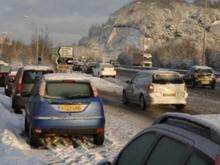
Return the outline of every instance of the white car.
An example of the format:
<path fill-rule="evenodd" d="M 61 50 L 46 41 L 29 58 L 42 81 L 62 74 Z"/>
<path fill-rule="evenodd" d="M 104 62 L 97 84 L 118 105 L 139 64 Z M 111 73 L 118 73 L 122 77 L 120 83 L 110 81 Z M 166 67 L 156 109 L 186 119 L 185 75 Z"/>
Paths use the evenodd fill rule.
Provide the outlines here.
<path fill-rule="evenodd" d="M 141 72 L 136 75 L 129 81 L 127 81 L 128 85 L 123 91 L 123 103 L 126 104 L 129 102 L 135 103 L 139 104 L 142 110 L 145 110 L 148 106 L 155 105 L 173 105 L 179 110 L 185 109 L 184 108 L 187 103 L 187 99 L 188 95 L 187 91 L 186 86 L 181 75 L 179 73 L 171 71 L 162 71 L 156 70 L 154 71 L 149 71 Z"/>
<path fill-rule="evenodd" d="M 112 65 L 108 63 L 98 63 L 94 69 L 93 67 L 93 76 L 100 77 L 116 77 L 116 72 L 113 65 Z"/>

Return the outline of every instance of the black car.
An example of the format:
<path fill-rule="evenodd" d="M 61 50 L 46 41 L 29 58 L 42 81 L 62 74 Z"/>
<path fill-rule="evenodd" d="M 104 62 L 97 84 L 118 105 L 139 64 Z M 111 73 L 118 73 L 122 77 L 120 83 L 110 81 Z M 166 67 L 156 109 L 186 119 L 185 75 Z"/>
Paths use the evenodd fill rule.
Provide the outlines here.
<path fill-rule="evenodd" d="M 99 164 L 105 165 L 112 165 L 110 164 L 119 165 L 219 165 L 220 151 L 220 128 L 219 123 L 220 119 L 220 115 L 205 115 L 193 116 L 185 114 L 175 113 L 167 113 L 161 117 L 156 120 L 151 127 L 144 130 L 140 133 L 129 143 L 126 146 L 120 153 L 117 157 L 113 163 L 103 161 L 103 162 Z"/>
<path fill-rule="evenodd" d="M 194 87 L 199 86 L 209 86 L 213 89 L 215 89 L 216 81 L 216 77 L 212 68 L 211 67 L 203 66 L 195 66 L 191 67 L 187 74 L 184 77 L 184 81 L 185 79 L 186 84 L 191 85 Z"/>
<path fill-rule="evenodd" d="M 13 91 L 15 78 L 17 71 L 12 71 L 5 79 L 5 95 L 10 97 L 11 96 Z"/>

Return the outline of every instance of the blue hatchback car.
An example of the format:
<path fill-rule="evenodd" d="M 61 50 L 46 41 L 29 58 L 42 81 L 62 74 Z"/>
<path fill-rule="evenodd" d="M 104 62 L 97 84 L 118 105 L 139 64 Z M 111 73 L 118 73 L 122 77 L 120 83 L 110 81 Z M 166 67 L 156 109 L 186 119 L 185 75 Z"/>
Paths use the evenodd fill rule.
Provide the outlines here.
<path fill-rule="evenodd" d="M 92 135 L 96 145 L 102 145 L 104 141 L 105 119 L 103 105 L 101 99 L 99 98 L 97 90 L 91 85 L 90 81 L 81 78 L 77 78 L 71 74 L 58 73 L 54 74 L 44 74 L 41 78 L 37 79 L 26 104 L 25 115 L 25 130 L 28 134 L 28 139 L 31 146 L 39 146 L 39 139 L 47 135 L 54 134 L 59 134 L 68 136 L 83 135 Z"/>

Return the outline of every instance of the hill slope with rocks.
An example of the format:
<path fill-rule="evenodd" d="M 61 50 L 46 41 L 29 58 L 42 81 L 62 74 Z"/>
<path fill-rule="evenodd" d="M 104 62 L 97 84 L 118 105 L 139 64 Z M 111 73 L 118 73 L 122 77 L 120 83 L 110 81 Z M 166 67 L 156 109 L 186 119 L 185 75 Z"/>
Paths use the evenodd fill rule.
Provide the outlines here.
<path fill-rule="evenodd" d="M 128 60 L 131 55 L 129 50 L 135 49 L 141 51 L 143 48 L 143 43 L 147 44 L 149 50 L 153 55 L 153 61 L 155 66 L 170 67 L 177 67 L 184 68 L 192 64 L 197 64 L 201 63 L 201 59 L 203 52 L 203 44 L 204 30 L 205 28 L 207 40 L 206 55 L 208 64 L 216 68 L 220 66 L 220 8 L 214 8 L 210 7 L 206 9 L 200 5 L 188 3 L 180 0 L 138 0 L 123 7 L 111 15 L 106 23 L 99 25 L 94 25 L 89 29 L 88 36 L 83 38 L 79 41 L 79 45 L 83 45 L 91 48 L 102 50 L 112 58 L 116 59 L 121 55 L 127 56 Z"/>

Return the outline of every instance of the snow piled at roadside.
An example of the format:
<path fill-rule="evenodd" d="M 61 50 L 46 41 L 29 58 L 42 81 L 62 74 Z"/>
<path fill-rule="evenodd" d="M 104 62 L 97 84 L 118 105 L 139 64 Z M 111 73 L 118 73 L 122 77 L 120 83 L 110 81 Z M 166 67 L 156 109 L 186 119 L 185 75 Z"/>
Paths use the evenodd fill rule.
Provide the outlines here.
<path fill-rule="evenodd" d="M 19 135 L 23 129 L 23 116 L 20 116 L 13 114 L 9 111 L 10 100 L 7 96 L 0 95 L 0 101 L 1 99 L 0 106 L 0 160 L 2 165 L 13 165 L 20 164 L 24 165 L 35 164 L 44 164 L 42 161 L 29 155 L 28 154 L 28 153 L 30 149 L 28 145 L 21 139 L 19 139 Z M 0 94 L 3 92 L 1 89 Z"/>

